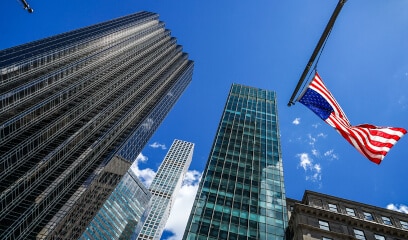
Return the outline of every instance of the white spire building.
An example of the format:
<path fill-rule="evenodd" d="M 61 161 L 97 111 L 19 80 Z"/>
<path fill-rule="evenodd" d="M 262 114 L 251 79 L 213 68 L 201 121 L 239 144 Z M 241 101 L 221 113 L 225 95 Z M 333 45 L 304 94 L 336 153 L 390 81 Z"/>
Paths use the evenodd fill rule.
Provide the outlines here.
<path fill-rule="evenodd" d="M 151 210 L 143 224 L 138 225 L 136 233 L 139 235 L 133 235 L 132 239 L 138 239 L 142 240 L 147 239 L 160 239 L 162 234 L 171 210 L 173 206 L 176 195 L 179 191 L 184 177 L 192 160 L 194 145 L 195 144 L 175 139 L 173 143 L 160 166 L 158 171 L 149 189 L 152 195 L 151 202 Z"/>

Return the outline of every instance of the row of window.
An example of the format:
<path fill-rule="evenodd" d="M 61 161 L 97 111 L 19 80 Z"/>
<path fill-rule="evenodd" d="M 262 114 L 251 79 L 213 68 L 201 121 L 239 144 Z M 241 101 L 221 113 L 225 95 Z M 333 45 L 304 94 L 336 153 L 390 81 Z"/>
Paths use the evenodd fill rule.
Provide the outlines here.
<path fill-rule="evenodd" d="M 89 159 L 89 163 L 87 161 L 86 164 L 93 164 L 93 162 L 97 155 L 96 154 L 99 154 L 100 151 L 98 151 L 99 148 L 103 149 L 107 143 L 111 143 L 111 139 L 119 139 L 118 135 L 116 134 L 121 133 L 122 133 L 122 130 L 119 128 L 123 127 L 120 125 L 115 126 L 115 128 L 121 131 L 117 131 L 113 130 L 106 135 L 106 139 L 101 140 L 97 145 L 95 145 L 95 158 L 92 154 L 92 160 L 90 156 Z M 66 178 L 66 180 L 64 179 L 60 184 L 65 186 L 66 185 L 68 186 L 68 185 L 64 183 L 68 183 L 68 181 L 72 181 L 71 178 L 73 179 L 73 177 L 70 177 L 70 179 Z M 72 139 L 72 144 L 75 144 L 75 140 L 77 139 Z M 62 161 L 60 160 L 59 160 L 56 162 L 57 163 L 51 166 L 58 165 L 58 161 Z M 80 164 L 85 166 L 85 162 L 81 162 Z M 78 169 L 80 169 L 80 165 L 77 166 L 79 167 L 74 166 Z M 77 135 L 78 139 L 83 136 Z M 63 149 L 59 152 L 62 154 Z M 66 149 L 70 149 L 68 145 Z M 32 218 L 36 217 L 37 216 L 33 215 Z M 134 116 L 129 115 L 129 117 L 133 117 Z M 91 143 L 94 141 L 88 141 Z M 15 189 L 19 189 L 17 186 Z M 25 184 L 26 184 L 26 182 L 22 182 Z M 111 145 L 114 146 L 115 146 L 115 144 Z M 82 170 L 80 171 L 84 171 L 86 170 Z M 80 173 L 82 172 L 78 172 L 78 174 Z M 32 212 L 34 213 L 34 209 Z M 64 177 L 63 175 L 60 176 Z M 136 115 L 136 113 L 133 114 Z M 87 166 L 86 166 L 86 167 L 90 168 Z M 46 180 L 45 178 L 44 182 Z M 9 214 L 10 216 L 12 215 L 10 214 Z M 77 170 L 72 170 L 75 171 Z M 124 130 L 123 132 L 125 132 Z M 63 159 L 62 157 L 61 159 Z M 24 191 L 26 191 L 25 189 Z M 36 210 L 35 212 L 37 212 Z M 65 158 L 65 155 L 64 156 Z M 31 192 L 31 189 L 30 190 Z M 11 208 L 11 205 L 10 206 Z M 28 209 L 28 206 L 27 207 Z M 25 212 L 25 209 L 24 210 Z M 7 215 L 6 216 L 7 218 Z"/>
<path fill-rule="evenodd" d="M 353 229 L 354 235 L 355 238 L 361 240 L 365 240 L 366 238 L 364 231 L 357 229 Z M 330 227 L 328 222 L 321 220 L 319 220 L 319 228 L 325 230 L 330 231 Z M 379 240 L 385 240 L 385 238 L 383 235 L 375 234 L 374 235 L 374 239 Z M 334 240 L 332 239 L 327 237 L 323 237 L 322 240 Z"/>
<path fill-rule="evenodd" d="M 44 112 L 48 112 L 49 115 L 51 110 L 57 108 L 58 106 L 62 107 L 63 102 L 71 101 L 79 92 L 84 91 L 85 87 L 89 88 L 91 82 L 85 81 L 84 79 L 83 84 L 77 84 L 76 86 L 72 86 L 66 90 L 60 92 L 61 94 L 45 103 L 40 105 L 36 106 L 36 110 L 21 118 L 17 121 L 7 126 L 4 130 L 0 130 L 0 134 L 4 136 L 17 129 L 28 124 L 37 117 L 41 115 L 42 116 Z M 44 77 L 43 81 L 39 81 L 38 84 L 34 85 L 28 88 L 42 89 L 46 88 L 50 83 L 52 86 L 54 79 L 56 82 L 56 77 Z M 68 75 L 68 72 L 72 73 L 75 72 L 74 69 L 78 68 L 79 65 L 71 67 L 66 67 L 65 69 L 61 70 L 61 74 L 57 76 L 63 77 L 64 75 Z M 119 83 L 114 83 L 109 87 L 104 87 L 106 92 L 113 87 L 117 87 L 114 85 Z M 76 79 L 72 76 L 69 81 L 73 81 Z M 126 59 L 130 58 L 134 55 L 130 55 Z M 8 98 L 12 98 L 17 95 L 13 95 Z M 8 99 L 3 99 L 2 102 L 6 101 Z M 94 60 L 90 61 L 90 65 L 91 64 Z M 116 64 L 116 66 L 120 66 L 120 64 Z M 115 52 L 114 49 L 110 52 Z M 115 66 L 112 66 L 112 70 L 115 67 Z M 104 80 L 106 83 L 110 82 Z M 86 74 L 84 72 L 80 74 Z M 107 74 L 108 70 L 105 71 Z M 65 74 L 62 73 L 65 71 Z M 91 100 L 96 101 L 97 100 Z"/>
<path fill-rule="evenodd" d="M 119 155 L 126 159 L 135 159 L 142 150 L 139 146 L 144 146 L 147 141 L 144 140 L 147 139 L 154 133 L 154 131 L 164 118 L 177 99 L 176 96 L 180 96 L 182 92 L 188 84 L 192 74 L 192 65 L 190 65 L 188 70 L 186 70 L 185 75 L 181 78 L 179 82 L 171 88 L 171 94 L 166 95 L 163 101 L 157 106 L 153 112 L 149 113 L 148 117 L 142 122 L 138 128 L 134 133 L 132 137 L 124 146 L 119 153 Z"/>
<path fill-rule="evenodd" d="M 385 216 L 381 216 L 381 220 L 383 224 L 388 225 L 394 225 L 390 217 Z M 372 213 L 367 212 L 363 212 L 363 216 L 365 220 L 372 221 L 376 221 L 372 214 Z M 350 216 L 356 217 L 356 213 L 354 209 L 346 207 L 345 210 L 346 210 L 346 214 Z M 330 211 L 337 212 L 339 212 L 336 204 L 333 204 L 329 203 L 328 206 Z M 408 222 L 400 220 L 401 227 L 404 229 L 408 229 Z"/>
<path fill-rule="evenodd" d="M 244 86 L 237 84 L 233 84 L 231 92 L 237 94 L 243 95 L 245 96 L 249 96 L 266 99 L 273 100 L 275 99 L 275 92 L 273 91 L 264 90 L 256 88 Z"/>

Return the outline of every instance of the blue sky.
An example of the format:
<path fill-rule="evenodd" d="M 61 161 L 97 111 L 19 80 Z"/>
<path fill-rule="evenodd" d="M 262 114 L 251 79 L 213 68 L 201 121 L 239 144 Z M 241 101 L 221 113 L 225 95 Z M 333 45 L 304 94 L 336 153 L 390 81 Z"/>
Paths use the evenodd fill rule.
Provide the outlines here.
<path fill-rule="evenodd" d="M 198 179 L 205 165 L 231 83 L 237 83 L 276 91 L 278 96 L 279 118 L 286 190 L 287 197 L 301 199 L 303 192 L 307 189 L 382 207 L 392 204 L 396 210 L 407 211 L 408 197 L 406 172 L 408 168 L 408 140 L 406 136 L 399 141 L 379 166 L 369 161 L 353 148 L 336 132 L 305 107 L 298 103 L 291 107 L 287 107 L 290 96 L 322 32 L 336 5 L 336 0 L 239 1 L 135 0 L 90 0 L 86 1 L 72 0 L 49 1 L 27 0 L 34 9 L 33 15 L 24 11 L 18 1 L 1 1 L 0 32 L 0 49 L 2 49 L 115 18 L 143 10 L 159 13 L 160 18 L 195 62 L 193 81 L 150 141 L 134 168 L 147 181 L 153 176 L 174 138 L 195 143 L 195 150 L 188 178 L 177 200 L 167 228 L 175 234 L 172 239 L 179 239 L 189 212 L 185 209 L 194 197 Z M 408 0 L 348 0 L 338 18 L 318 64 L 319 73 L 353 125 L 368 123 L 380 126 L 408 127 Z M 171 233 L 167 231 L 163 238 L 170 238 Z"/>

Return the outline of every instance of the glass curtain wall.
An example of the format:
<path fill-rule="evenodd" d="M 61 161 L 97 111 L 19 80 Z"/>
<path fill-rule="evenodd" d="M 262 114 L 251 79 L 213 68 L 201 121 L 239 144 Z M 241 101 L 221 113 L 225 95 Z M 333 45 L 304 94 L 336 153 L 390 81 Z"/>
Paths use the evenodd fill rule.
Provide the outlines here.
<path fill-rule="evenodd" d="M 140 12 L 119 18 L 0 51 L 0 239 L 20 239 L 75 238 L 79 237 L 155 131 L 192 79 L 193 63 L 161 21 L 156 13 Z M 84 203 L 93 206 L 85 211 Z"/>
<path fill-rule="evenodd" d="M 205 170 L 196 197 L 183 239 L 284 239 L 284 230 L 287 224 L 287 215 L 278 123 L 276 96 L 275 92 L 256 88 L 233 84 L 228 97 Z"/>

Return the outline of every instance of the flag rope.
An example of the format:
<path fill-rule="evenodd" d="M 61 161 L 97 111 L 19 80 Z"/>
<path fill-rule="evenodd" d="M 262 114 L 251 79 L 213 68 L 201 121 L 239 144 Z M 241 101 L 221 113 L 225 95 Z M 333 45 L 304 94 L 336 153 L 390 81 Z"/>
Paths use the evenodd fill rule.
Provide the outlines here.
<path fill-rule="evenodd" d="M 320 49 L 315 62 L 314 62 L 312 66 L 313 66 L 312 71 L 311 70 L 306 78 L 307 79 L 311 79 L 311 75 L 314 74 L 314 76 L 317 72 L 317 67 L 321 56 L 323 52 L 326 45 L 327 41 L 329 38 L 332 31 L 332 28 L 330 28 L 329 33 L 328 31 L 327 36 L 324 41 L 322 45 L 321 49 Z M 303 93 L 307 85 L 308 86 L 310 82 L 310 80 L 304 82 L 302 88 L 301 86 L 300 92 Z M 298 101 L 301 97 L 302 93 L 301 95 L 294 101 Z"/>
<path fill-rule="evenodd" d="M 340 11 L 347 0 L 339 0 L 339 1 L 328 23 L 325 28 L 323 33 L 320 38 L 308 62 L 296 86 L 294 90 L 288 103 L 289 107 L 294 104 L 295 104 L 294 100 L 307 75 L 308 72 L 309 74 L 310 69 L 312 66 L 318 53 L 319 53 L 322 46 L 329 32 L 332 28 L 337 17 L 340 12 Z"/>

